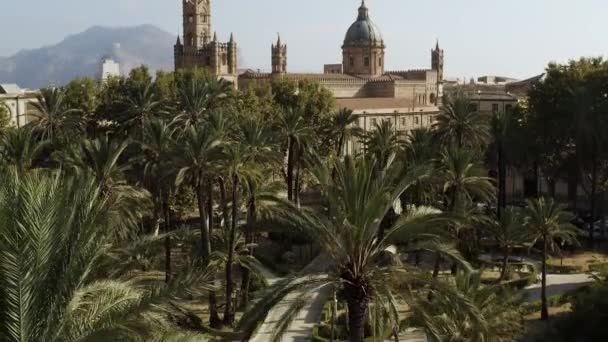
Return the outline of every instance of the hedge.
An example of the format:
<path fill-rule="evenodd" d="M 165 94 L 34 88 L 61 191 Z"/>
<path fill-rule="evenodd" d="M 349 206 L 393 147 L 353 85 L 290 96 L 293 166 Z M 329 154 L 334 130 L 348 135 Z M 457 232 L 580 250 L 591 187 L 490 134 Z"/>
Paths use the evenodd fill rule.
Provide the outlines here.
<path fill-rule="evenodd" d="M 547 273 L 558 274 L 570 274 L 583 273 L 583 268 L 582 266 L 572 265 L 563 265 L 547 264 Z"/>

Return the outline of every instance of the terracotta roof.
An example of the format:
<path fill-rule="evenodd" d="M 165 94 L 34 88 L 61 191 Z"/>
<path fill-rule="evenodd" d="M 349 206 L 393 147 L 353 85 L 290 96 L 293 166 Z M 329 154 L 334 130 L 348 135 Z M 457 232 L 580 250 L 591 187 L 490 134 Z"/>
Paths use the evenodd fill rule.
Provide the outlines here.
<path fill-rule="evenodd" d="M 336 80 L 357 80 L 360 78 L 346 74 L 335 74 L 313 73 L 288 73 L 281 75 L 275 75 L 271 73 L 267 73 L 250 71 L 247 71 L 238 77 L 244 78 L 261 79 L 269 79 L 274 77 L 279 78 L 284 78 L 294 80 L 316 80 L 321 81 L 325 80 L 329 81 Z"/>
<path fill-rule="evenodd" d="M 336 108 L 347 108 L 354 111 L 376 112 L 380 111 L 385 113 L 397 111 L 401 112 L 438 111 L 437 107 L 433 106 L 414 106 L 414 102 L 410 99 L 406 98 L 336 98 Z"/>

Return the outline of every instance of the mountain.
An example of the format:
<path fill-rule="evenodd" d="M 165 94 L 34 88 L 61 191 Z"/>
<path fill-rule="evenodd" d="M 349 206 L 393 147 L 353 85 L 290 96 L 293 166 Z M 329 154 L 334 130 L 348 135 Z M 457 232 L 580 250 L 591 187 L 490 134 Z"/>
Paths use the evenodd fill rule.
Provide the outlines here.
<path fill-rule="evenodd" d="M 98 72 L 99 62 L 103 56 L 110 55 L 120 63 L 122 73 L 126 75 L 132 68 L 145 64 L 153 71 L 160 70 L 173 70 L 173 45 L 175 40 L 174 36 L 152 25 L 144 25 L 134 27 L 112 28 L 95 26 L 83 32 L 69 36 L 58 44 L 30 50 L 23 50 L 10 57 L 0 57 L 0 83 L 16 83 L 22 87 L 35 89 L 53 84 L 62 85 L 77 77 L 95 77 Z"/>

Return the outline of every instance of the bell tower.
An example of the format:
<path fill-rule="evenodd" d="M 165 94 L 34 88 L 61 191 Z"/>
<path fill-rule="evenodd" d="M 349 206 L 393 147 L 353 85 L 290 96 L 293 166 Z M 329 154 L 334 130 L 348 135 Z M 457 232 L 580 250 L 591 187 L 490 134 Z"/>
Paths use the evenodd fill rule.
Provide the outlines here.
<path fill-rule="evenodd" d="M 279 34 L 276 44 L 271 46 L 272 58 L 272 74 L 285 74 L 287 71 L 287 45 L 283 45 L 281 41 L 280 35 Z"/>
<path fill-rule="evenodd" d="M 438 82 L 442 83 L 444 78 L 444 50 L 440 49 L 438 40 L 437 40 L 435 49 L 432 50 L 432 70 L 433 70 L 437 71 L 438 81 Z"/>
<path fill-rule="evenodd" d="M 211 41 L 211 0 L 183 0 L 183 43 L 186 49 L 199 49 Z"/>

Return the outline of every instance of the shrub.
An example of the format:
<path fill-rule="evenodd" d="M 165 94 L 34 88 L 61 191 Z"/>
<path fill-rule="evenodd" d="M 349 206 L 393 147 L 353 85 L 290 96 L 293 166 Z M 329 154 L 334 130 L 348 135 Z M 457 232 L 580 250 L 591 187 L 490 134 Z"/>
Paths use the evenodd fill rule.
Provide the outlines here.
<path fill-rule="evenodd" d="M 583 268 L 582 266 L 572 265 L 563 265 L 547 264 L 547 273 L 560 274 L 570 274 L 583 273 Z"/>

